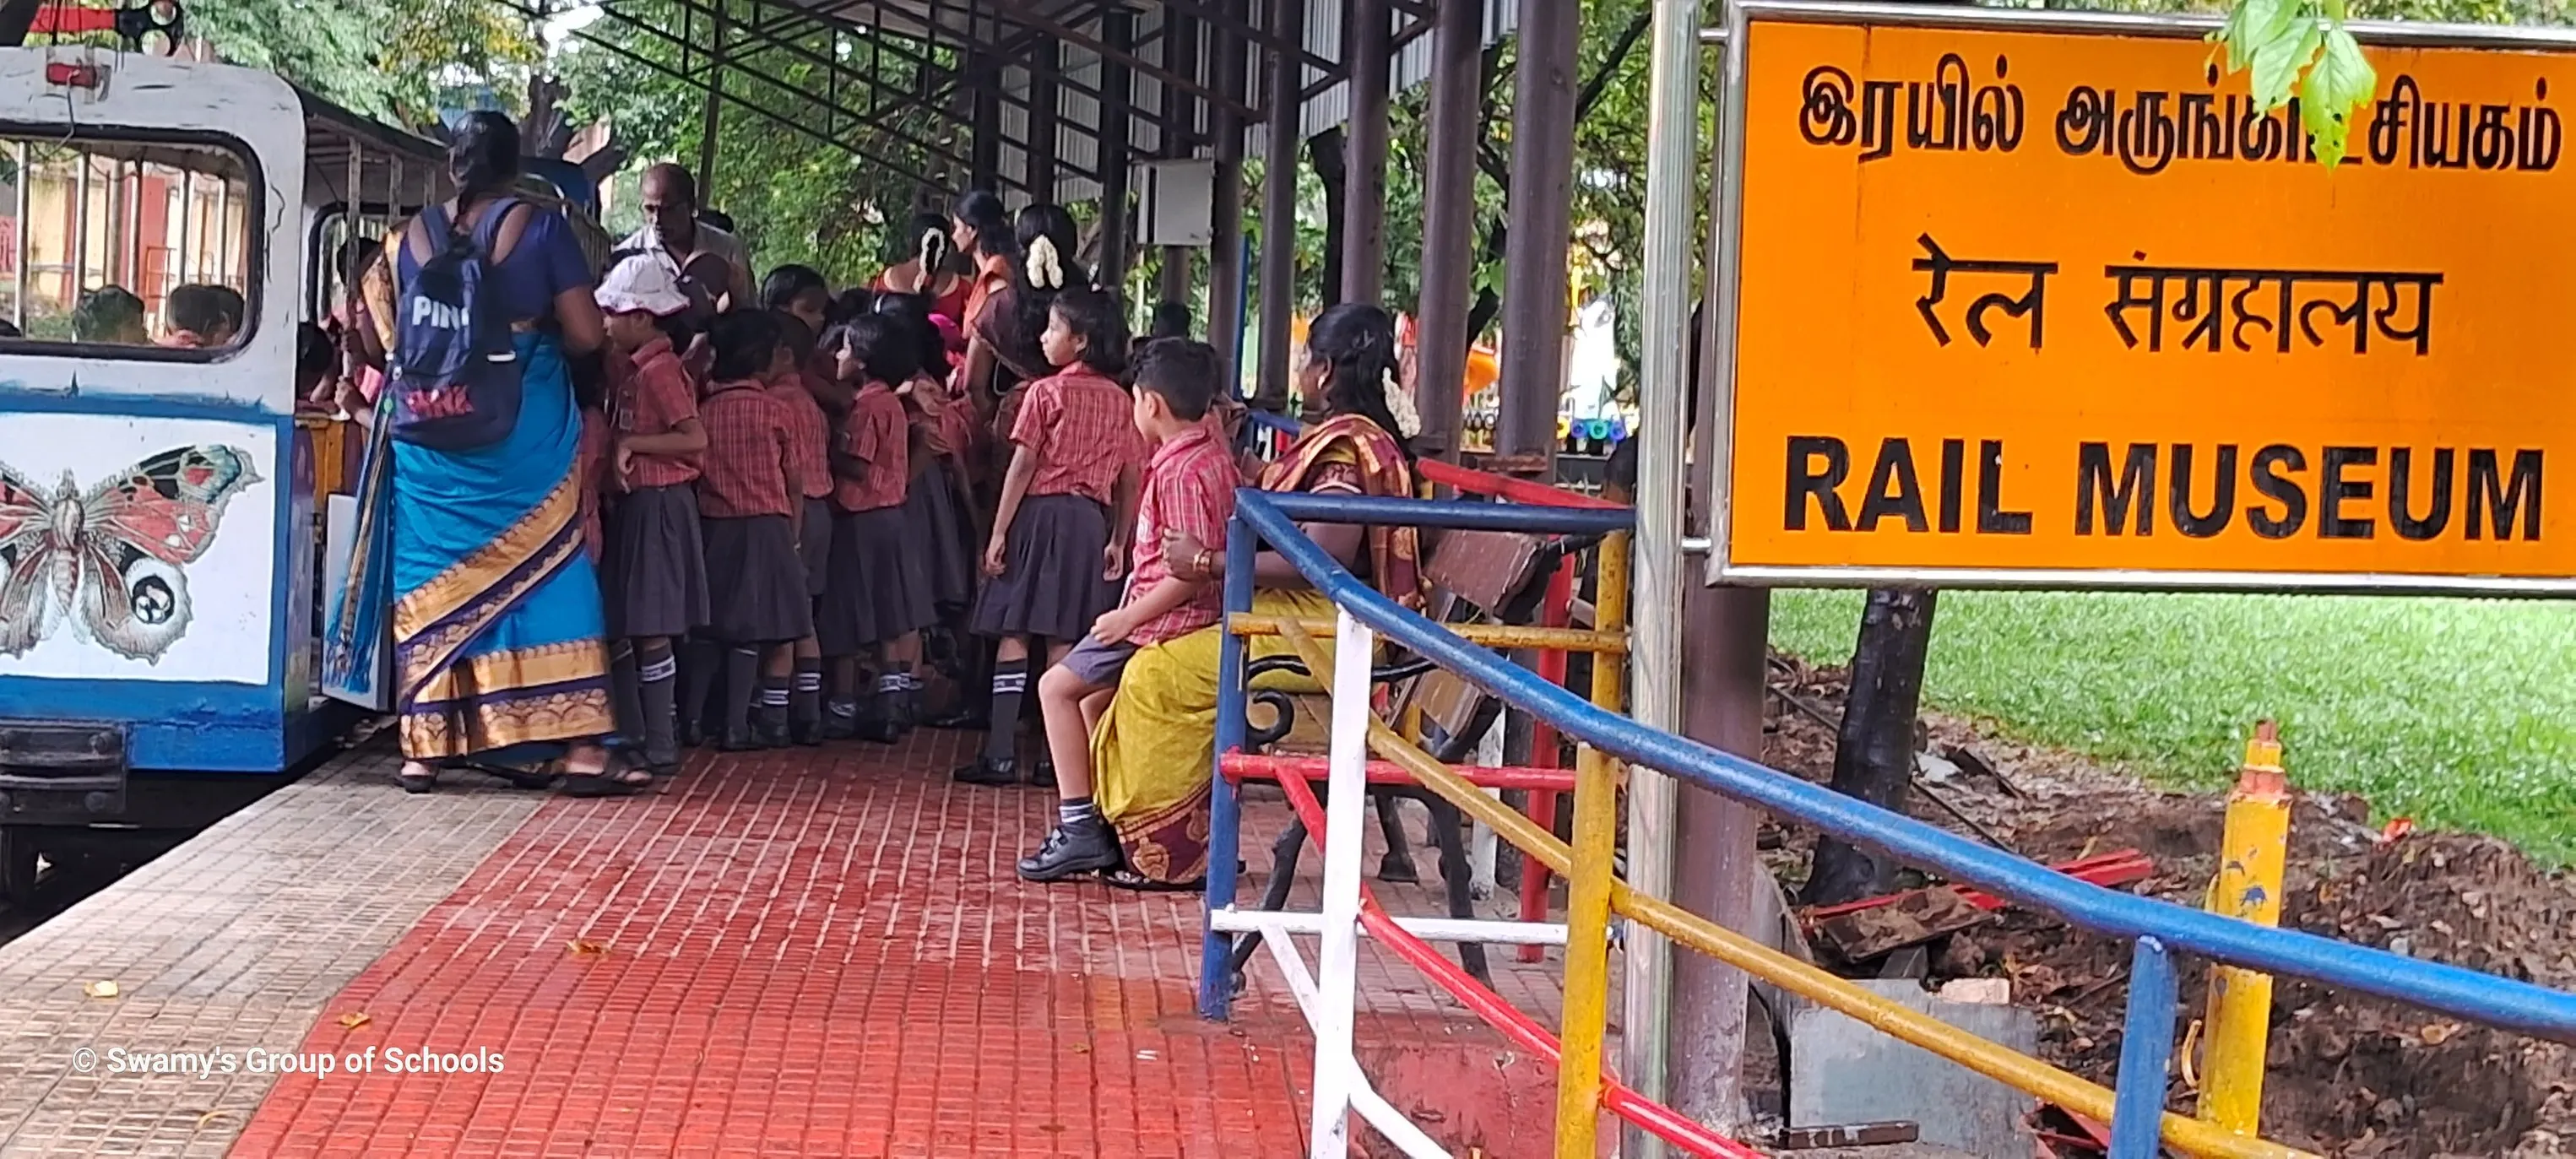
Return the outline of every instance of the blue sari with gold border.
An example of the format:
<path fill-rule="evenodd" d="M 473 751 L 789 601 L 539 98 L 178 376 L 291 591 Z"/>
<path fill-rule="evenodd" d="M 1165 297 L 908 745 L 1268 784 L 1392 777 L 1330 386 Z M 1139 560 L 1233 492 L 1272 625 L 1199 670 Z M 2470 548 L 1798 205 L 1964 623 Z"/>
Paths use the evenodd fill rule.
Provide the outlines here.
<path fill-rule="evenodd" d="M 417 760 L 500 754 L 525 746 L 592 739 L 614 732 L 601 602 L 594 571 L 583 549 L 576 454 L 581 426 L 561 348 L 550 336 L 524 332 L 516 340 L 524 375 L 522 411 L 510 436 L 493 446 L 462 453 L 436 451 L 391 440 L 381 408 L 362 486 L 358 550 L 336 608 L 325 655 L 325 677 L 348 680 L 375 669 L 374 651 L 391 631 L 393 696 L 404 755 Z"/>

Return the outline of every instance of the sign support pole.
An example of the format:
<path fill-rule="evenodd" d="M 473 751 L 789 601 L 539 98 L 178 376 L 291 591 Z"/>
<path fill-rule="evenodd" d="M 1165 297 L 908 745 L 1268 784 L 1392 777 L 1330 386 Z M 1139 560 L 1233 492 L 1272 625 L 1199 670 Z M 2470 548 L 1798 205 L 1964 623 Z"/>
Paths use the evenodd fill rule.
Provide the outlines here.
<path fill-rule="evenodd" d="M 1680 724 L 1683 449 L 1688 418 L 1684 412 L 1691 312 L 1686 294 L 1646 294 L 1644 306 L 1638 506 L 1631 661 L 1634 718 L 1648 727 L 1674 732 Z M 1694 177 L 1701 157 L 1698 140 L 1699 0 L 1657 0 L 1652 10 L 1644 284 L 1665 287 L 1693 286 L 1701 280 L 1694 256 Z M 1623 1079 L 1650 1099 L 1666 1100 L 1665 1028 L 1671 1016 L 1671 950 L 1668 941 L 1631 922 L 1625 932 Z M 1665 774 L 1639 766 L 1632 769 L 1629 800 L 1630 886 L 1649 896 L 1668 899 L 1672 891 L 1676 784 Z M 1664 1152 L 1660 1140 L 1632 1128 L 1624 1154 L 1658 1159 Z"/>

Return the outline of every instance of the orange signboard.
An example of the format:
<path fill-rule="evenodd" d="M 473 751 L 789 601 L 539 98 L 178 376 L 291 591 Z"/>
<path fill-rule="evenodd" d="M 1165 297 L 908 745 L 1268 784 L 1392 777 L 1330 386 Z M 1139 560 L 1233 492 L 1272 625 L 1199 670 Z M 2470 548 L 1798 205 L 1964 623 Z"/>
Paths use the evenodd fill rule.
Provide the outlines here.
<path fill-rule="evenodd" d="M 2214 69 L 2204 21 L 1981 10 L 1801 7 L 1747 2 L 1732 33 L 1717 348 L 1728 391 L 1716 578 L 1741 582 L 1924 582 L 1991 585 L 2576 590 L 2576 187 L 2564 120 L 2576 109 L 2576 41 L 2529 34 L 2356 27 L 2380 82 L 2339 169 L 2314 161 L 2295 109 L 2255 111 L 2243 76 Z"/>

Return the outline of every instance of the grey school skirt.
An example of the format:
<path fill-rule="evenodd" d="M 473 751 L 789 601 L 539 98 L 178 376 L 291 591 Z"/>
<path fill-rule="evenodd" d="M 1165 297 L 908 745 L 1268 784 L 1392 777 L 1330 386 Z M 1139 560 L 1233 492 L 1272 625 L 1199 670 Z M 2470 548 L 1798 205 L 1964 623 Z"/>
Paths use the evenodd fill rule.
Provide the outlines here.
<path fill-rule="evenodd" d="M 802 536 L 797 546 L 809 598 L 822 596 L 828 589 L 830 558 L 835 512 L 827 497 L 803 499 Z"/>
<path fill-rule="evenodd" d="M 968 543 L 969 532 L 954 476 L 944 465 L 934 466 L 911 482 L 903 508 L 909 536 L 907 562 L 918 591 L 931 601 L 934 617 L 938 609 L 969 607 L 974 599 L 978 562 Z"/>
<path fill-rule="evenodd" d="M 818 642 L 826 656 L 850 656 L 870 645 L 892 640 L 932 622 L 919 616 L 909 588 L 904 554 L 909 549 L 900 505 L 856 513 L 836 512 L 829 565 L 830 585 L 819 602 L 815 618 Z"/>
<path fill-rule="evenodd" d="M 788 517 L 772 515 L 737 518 L 708 518 L 703 521 L 711 615 L 705 634 L 719 641 L 741 644 L 787 642 L 805 638 L 813 629 L 811 598 L 805 591 L 805 575 Z"/>
<path fill-rule="evenodd" d="M 1119 582 L 1103 579 L 1104 555 L 1109 542 L 1109 512 L 1103 505 L 1077 494 L 1027 497 L 1021 505 L 1006 538 L 1004 574 L 988 580 L 975 606 L 971 630 L 986 636 L 1032 635 L 1069 643 L 1086 636 L 1097 617 L 1117 605 Z"/>
<path fill-rule="evenodd" d="M 686 484 L 639 489 L 617 498 L 608 515 L 601 581 L 608 631 L 612 638 L 673 637 L 685 635 L 709 623 L 710 604 L 701 527 L 694 488 Z"/>

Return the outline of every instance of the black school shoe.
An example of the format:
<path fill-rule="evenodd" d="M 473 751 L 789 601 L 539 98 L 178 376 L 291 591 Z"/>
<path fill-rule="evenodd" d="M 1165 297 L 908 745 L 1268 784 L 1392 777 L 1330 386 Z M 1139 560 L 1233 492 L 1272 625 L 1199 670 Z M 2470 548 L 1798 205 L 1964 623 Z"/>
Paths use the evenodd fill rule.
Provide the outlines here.
<path fill-rule="evenodd" d="M 1078 822 L 1060 822 L 1047 836 L 1038 851 L 1017 864 L 1018 875 L 1024 880 L 1036 883 L 1048 883 L 1114 868 L 1121 863 L 1120 848 L 1113 831 L 1104 819 L 1095 816 Z"/>
<path fill-rule="evenodd" d="M 723 753 L 740 753 L 760 751 L 769 747 L 759 732 L 749 725 L 739 729 L 727 725 L 718 747 Z"/>
<path fill-rule="evenodd" d="M 788 729 L 788 740 L 793 744 L 800 747 L 819 747 L 824 743 L 825 735 L 823 722 L 819 718 L 811 721 L 801 720 L 793 722 Z"/>
<path fill-rule="evenodd" d="M 1033 786 L 1046 789 L 1055 789 L 1058 784 L 1056 770 L 1053 760 L 1049 757 L 1038 760 L 1031 771 L 1029 782 Z"/>
<path fill-rule="evenodd" d="M 980 758 L 975 762 L 955 768 L 952 773 L 953 780 L 963 784 L 1000 787 L 1017 785 L 1020 780 L 1018 761 L 1013 758 L 992 759 Z"/>

